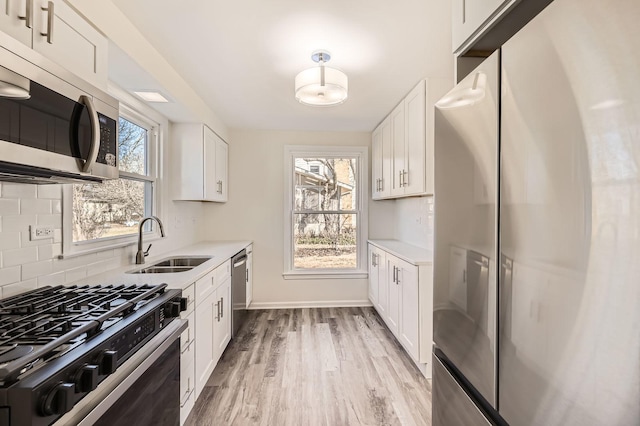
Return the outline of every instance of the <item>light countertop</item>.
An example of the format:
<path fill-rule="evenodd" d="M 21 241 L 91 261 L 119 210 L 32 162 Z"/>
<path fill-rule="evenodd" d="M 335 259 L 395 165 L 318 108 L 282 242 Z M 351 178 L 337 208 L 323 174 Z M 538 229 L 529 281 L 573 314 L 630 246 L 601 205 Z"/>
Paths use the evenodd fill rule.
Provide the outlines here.
<path fill-rule="evenodd" d="M 369 240 L 369 243 L 382 249 L 390 253 L 399 258 L 417 266 L 422 265 L 433 264 L 433 251 L 396 240 Z"/>
<path fill-rule="evenodd" d="M 72 284 L 85 285 L 141 285 L 145 284 L 156 285 L 166 283 L 169 287 L 183 289 L 223 263 L 240 251 L 250 245 L 252 241 L 211 241 L 202 242 L 160 255 L 147 257 L 144 265 L 138 265 L 132 264 L 98 274 L 83 278 Z M 145 274 L 130 274 L 126 272 L 139 270 L 171 257 L 181 257 L 184 256 L 211 256 L 211 259 L 188 271 L 175 273 Z"/>

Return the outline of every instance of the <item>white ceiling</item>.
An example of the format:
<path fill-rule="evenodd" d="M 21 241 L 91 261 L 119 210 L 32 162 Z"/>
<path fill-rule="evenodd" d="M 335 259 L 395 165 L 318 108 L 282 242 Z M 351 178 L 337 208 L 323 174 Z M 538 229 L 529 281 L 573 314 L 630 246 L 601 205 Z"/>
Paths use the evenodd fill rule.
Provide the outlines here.
<path fill-rule="evenodd" d="M 209 0 L 112 0 L 140 31 L 197 92 L 229 128 L 296 130 L 371 131 L 419 80 L 427 76 L 450 76 L 452 71 L 449 0 L 326 0 L 319 2 L 300 0 L 255 0 L 233 1 Z M 325 108 L 300 105 L 294 98 L 294 78 L 298 72 L 315 65 L 310 58 L 312 52 L 319 49 L 327 50 L 333 55 L 329 65 L 344 71 L 349 76 L 349 98 L 344 104 Z M 131 63 L 117 51 L 112 55 L 111 78 L 126 90 L 157 88 L 157 83 L 146 73 L 133 71 Z M 168 112 L 169 119 L 184 120 L 184 114 Z"/>

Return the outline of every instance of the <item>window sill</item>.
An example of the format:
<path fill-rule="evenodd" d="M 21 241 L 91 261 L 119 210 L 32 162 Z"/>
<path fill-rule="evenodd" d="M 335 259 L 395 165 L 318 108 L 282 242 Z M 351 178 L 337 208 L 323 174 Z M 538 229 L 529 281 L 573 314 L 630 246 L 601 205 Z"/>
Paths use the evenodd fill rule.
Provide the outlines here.
<path fill-rule="evenodd" d="M 343 271 L 345 270 L 335 271 L 301 271 L 292 271 L 283 273 L 283 278 L 286 280 L 295 280 L 318 279 L 364 279 L 368 278 L 368 272 L 365 270 Z"/>

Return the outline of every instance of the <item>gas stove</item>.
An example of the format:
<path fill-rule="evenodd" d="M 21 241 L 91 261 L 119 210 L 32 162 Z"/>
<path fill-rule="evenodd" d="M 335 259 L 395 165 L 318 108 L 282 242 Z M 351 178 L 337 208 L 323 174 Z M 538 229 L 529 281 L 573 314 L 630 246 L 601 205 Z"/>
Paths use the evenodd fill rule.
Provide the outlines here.
<path fill-rule="evenodd" d="M 140 348 L 150 340 L 185 308 L 180 290 L 168 290 L 164 284 L 157 286 L 100 286 L 46 287 L 0 300 L 0 425 L 49 425 L 73 408 L 75 404 L 92 391 Z"/>

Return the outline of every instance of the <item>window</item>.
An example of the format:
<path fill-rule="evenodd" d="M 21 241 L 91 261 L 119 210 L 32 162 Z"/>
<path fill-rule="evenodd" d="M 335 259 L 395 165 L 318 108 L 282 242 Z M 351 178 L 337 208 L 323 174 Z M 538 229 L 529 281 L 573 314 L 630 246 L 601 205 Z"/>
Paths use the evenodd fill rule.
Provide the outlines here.
<path fill-rule="evenodd" d="M 155 201 L 157 134 L 155 125 L 121 105 L 121 115 L 119 119 L 118 136 L 119 178 L 101 183 L 87 183 L 67 185 L 64 191 L 64 253 L 85 252 L 100 248 L 128 244 L 135 240 L 140 220 L 155 213 Z M 153 231 L 149 221 L 145 226 L 145 232 Z"/>
<path fill-rule="evenodd" d="M 365 177 L 367 173 L 366 148 L 354 147 L 329 147 L 289 146 L 285 148 L 287 160 L 285 213 L 286 217 L 285 266 L 285 277 L 296 277 L 301 276 L 314 277 L 343 275 L 348 276 L 359 275 L 363 273 L 366 242 L 366 202 Z"/>

